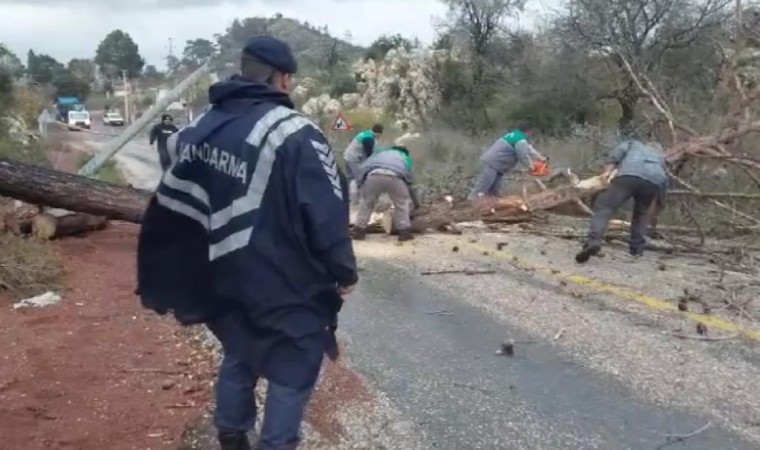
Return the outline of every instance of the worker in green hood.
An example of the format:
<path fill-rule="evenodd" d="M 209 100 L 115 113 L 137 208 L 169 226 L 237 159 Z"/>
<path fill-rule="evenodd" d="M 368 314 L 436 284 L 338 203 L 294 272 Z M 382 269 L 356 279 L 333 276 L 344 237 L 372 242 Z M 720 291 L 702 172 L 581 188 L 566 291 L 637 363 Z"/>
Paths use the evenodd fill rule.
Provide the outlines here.
<path fill-rule="evenodd" d="M 360 173 L 360 167 L 373 153 L 378 142 L 384 131 L 384 126 L 379 123 L 375 123 L 371 130 L 367 130 L 360 133 L 352 140 L 344 152 L 344 159 L 346 163 L 346 175 L 348 180 L 351 185 L 350 190 L 355 191 L 357 179 Z M 355 203 L 357 199 L 355 193 L 354 194 L 351 201 Z"/>
<path fill-rule="evenodd" d="M 483 154 L 480 160 L 481 168 L 468 199 L 473 200 L 482 196 L 491 197 L 500 196 L 502 180 L 504 175 L 515 168 L 519 162 L 528 170 L 533 170 L 533 159 L 546 162 L 547 158 L 542 155 L 529 143 L 528 139 L 534 135 L 530 124 L 524 123 L 516 129 L 500 138 Z"/>

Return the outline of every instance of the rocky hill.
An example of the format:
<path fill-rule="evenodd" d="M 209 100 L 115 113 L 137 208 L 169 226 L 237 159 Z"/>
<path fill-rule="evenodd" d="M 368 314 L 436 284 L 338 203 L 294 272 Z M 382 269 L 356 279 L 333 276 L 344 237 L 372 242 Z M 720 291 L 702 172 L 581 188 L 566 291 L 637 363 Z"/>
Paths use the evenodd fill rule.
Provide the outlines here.
<path fill-rule="evenodd" d="M 277 37 L 286 41 L 290 44 L 301 67 L 301 72 L 309 74 L 325 68 L 330 64 L 349 63 L 363 57 L 367 49 L 352 44 L 344 40 L 332 36 L 327 28 L 285 17 L 280 14 L 270 18 L 260 17 L 254 17 L 234 21 L 224 34 L 217 36 L 217 40 L 223 52 L 227 50 L 239 49 L 250 36 L 267 34 Z M 228 52 L 234 55 L 235 51 Z"/>

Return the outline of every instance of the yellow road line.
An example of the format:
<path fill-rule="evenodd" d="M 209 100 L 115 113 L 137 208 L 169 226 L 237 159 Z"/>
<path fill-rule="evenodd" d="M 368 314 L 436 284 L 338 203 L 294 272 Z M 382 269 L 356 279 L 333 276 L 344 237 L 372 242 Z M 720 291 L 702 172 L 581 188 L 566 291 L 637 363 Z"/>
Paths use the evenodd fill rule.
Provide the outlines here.
<path fill-rule="evenodd" d="M 461 242 L 460 246 L 468 247 L 479 252 L 485 252 L 498 258 L 511 261 L 515 265 L 546 274 L 554 278 L 562 280 L 600 292 L 611 294 L 620 298 L 634 301 L 656 310 L 680 314 L 692 320 L 716 329 L 737 333 L 748 338 L 760 341 L 760 331 L 745 328 L 729 321 L 714 316 L 680 311 L 671 303 L 636 291 L 595 280 L 579 275 L 559 271 L 543 265 L 527 262 L 523 259 L 502 250 L 496 251 L 478 244 Z"/>

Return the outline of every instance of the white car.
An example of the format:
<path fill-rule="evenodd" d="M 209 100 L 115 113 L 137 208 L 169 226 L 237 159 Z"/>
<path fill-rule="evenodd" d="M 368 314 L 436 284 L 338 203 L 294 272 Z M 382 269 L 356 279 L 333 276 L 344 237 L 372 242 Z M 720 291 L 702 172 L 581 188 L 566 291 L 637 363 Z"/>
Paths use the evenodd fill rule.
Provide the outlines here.
<path fill-rule="evenodd" d="M 103 124 L 113 126 L 124 126 L 124 120 L 120 113 L 116 112 L 109 112 L 103 115 Z"/>
<path fill-rule="evenodd" d="M 71 130 L 75 130 L 83 128 L 86 129 L 91 129 L 91 119 L 89 113 L 86 111 L 68 111 L 68 128 Z"/>

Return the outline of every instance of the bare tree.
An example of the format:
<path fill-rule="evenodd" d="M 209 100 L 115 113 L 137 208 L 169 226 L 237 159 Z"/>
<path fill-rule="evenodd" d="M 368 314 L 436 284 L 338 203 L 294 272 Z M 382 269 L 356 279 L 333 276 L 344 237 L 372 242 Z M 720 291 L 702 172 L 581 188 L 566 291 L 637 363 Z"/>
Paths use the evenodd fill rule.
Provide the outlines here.
<path fill-rule="evenodd" d="M 336 67 L 340 61 L 339 44 L 339 40 L 335 38 L 330 38 L 326 43 L 323 62 L 323 69 L 331 73 Z"/>
<path fill-rule="evenodd" d="M 559 22 L 560 27 L 567 37 L 588 49 L 590 57 L 605 58 L 618 81 L 617 86 L 608 96 L 617 100 L 622 112 L 619 124 L 622 131 L 630 129 L 635 116 L 636 107 L 643 95 L 631 74 L 631 69 L 636 73 L 646 76 L 654 72 L 670 51 L 686 48 L 711 30 L 720 29 L 727 17 L 728 7 L 732 0 L 569 0 L 566 10 Z"/>
<path fill-rule="evenodd" d="M 498 42 L 507 35 L 505 22 L 508 17 L 513 17 L 523 9 L 526 0 L 442 0 L 449 8 L 448 19 L 444 26 L 445 30 L 443 34 L 449 37 L 449 41 L 456 41 L 457 36 L 464 43 L 470 57 L 468 64 L 469 82 L 459 88 L 464 95 L 468 109 L 482 112 L 487 126 L 491 125 L 484 106 L 493 92 L 495 80 L 503 79 L 502 75 L 496 76 L 489 76 L 488 71 L 493 65 L 489 64 Z"/>
<path fill-rule="evenodd" d="M 505 19 L 522 10 L 527 0 L 443 0 L 449 8 L 451 24 L 466 33 L 472 52 L 477 55 L 486 56 L 490 45 L 503 29 Z"/>

